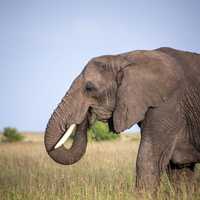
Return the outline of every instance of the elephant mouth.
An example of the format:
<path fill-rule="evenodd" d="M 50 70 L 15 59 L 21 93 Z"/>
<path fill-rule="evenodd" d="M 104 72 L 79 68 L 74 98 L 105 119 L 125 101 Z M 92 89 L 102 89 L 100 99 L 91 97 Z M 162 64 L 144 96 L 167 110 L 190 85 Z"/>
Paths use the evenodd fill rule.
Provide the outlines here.
<path fill-rule="evenodd" d="M 95 113 L 93 111 L 92 113 L 90 109 L 89 109 L 88 113 L 89 111 L 88 120 L 89 124 L 87 128 L 87 129 L 92 126 L 95 122 L 97 120 L 102 121 L 100 122 L 108 123 L 109 131 L 115 133 L 117 133 L 114 128 L 113 123 L 113 118 L 111 114 L 110 114 L 106 116 L 105 115 L 103 116 L 99 116 Z M 59 140 L 56 144 L 55 143 L 54 149 L 56 149 L 62 146 L 68 139 L 72 133 L 74 133 L 77 128 L 77 126 L 80 124 L 71 124 L 68 128 L 65 133 Z"/>
<path fill-rule="evenodd" d="M 92 116 L 96 119 L 103 122 L 108 122 L 112 116 L 112 111 L 108 109 L 104 108 L 90 108 L 89 111 L 91 113 L 91 117 Z"/>
<path fill-rule="evenodd" d="M 89 122 L 90 126 L 92 126 L 96 120 L 100 121 L 104 123 L 108 123 L 109 131 L 115 133 L 119 134 L 118 133 L 114 128 L 113 120 L 113 116 L 112 113 L 107 113 L 107 115 L 100 116 L 102 115 L 97 115 L 96 113 L 92 113 L 92 115 L 91 113 L 92 119 L 89 118 Z"/>
<path fill-rule="evenodd" d="M 119 134 L 118 133 L 114 128 L 113 119 L 113 112 L 111 111 L 99 110 L 102 112 L 98 112 L 100 111 L 95 109 L 90 108 L 89 110 L 90 114 L 89 121 L 90 126 L 97 120 L 102 122 L 104 123 L 108 123 L 109 131 L 115 133 Z"/>

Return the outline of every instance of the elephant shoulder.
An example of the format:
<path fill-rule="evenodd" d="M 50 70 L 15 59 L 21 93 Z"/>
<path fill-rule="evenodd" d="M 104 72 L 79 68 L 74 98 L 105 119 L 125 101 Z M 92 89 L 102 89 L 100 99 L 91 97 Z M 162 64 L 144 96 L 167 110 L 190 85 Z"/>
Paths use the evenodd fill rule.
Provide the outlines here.
<path fill-rule="evenodd" d="M 169 55 L 174 58 L 177 62 L 182 68 L 185 72 L 186 75 L 189 74 L 193 76 L 194 77 L 198 75 L 199 77 L 200 71 L 200 54 L 186 51 L 183 51 L 171 48 L 165 47 L 161 48 L 155 50 L 157 51 L 163 52 Z"/>
<path fill-rule="evenodd" d="M 155 50 L 158 51 L 159 51 L 167 54 L 174 57 L 175 58 L 177 58 L 179 60 L 184 60 L 188 62 L 192 61 L 194 58 L 197 62 L 197 59 L 200 63 L 200 54 L 194 52 L 184 51 L 168 47 L 162 47 Z"/>

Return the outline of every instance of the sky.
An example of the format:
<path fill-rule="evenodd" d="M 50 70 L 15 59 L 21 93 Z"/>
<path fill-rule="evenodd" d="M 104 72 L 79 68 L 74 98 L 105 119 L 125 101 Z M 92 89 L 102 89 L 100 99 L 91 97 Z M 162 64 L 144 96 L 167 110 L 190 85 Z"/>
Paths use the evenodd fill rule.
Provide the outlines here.
<path fill-rule="evenodd" d="M 66 92 L 74 78 L 80 73 L 86 63 L 93 57 L 108 54 L 113 54 L 140 49 L 153 49 L 166 46 L 189 51 L 200 52 L 200 0 L 163 0 L 103 0 L 99 1 L 95 0 L 70 1 L 66 0 L 0 0 L 0 114 L 0 130 L 8 126 L 15 127 L 19 130 L 24 131 L 43 131 L 53 110 L 57 105 Z M 135 125 L 131 130 L 138 131 L 138 129 Z"/>

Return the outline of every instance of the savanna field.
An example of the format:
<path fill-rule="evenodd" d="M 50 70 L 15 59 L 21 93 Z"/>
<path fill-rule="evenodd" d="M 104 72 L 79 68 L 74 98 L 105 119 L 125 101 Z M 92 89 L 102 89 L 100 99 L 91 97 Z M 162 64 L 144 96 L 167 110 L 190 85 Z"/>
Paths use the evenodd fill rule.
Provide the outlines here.
<path fill-rule="evenodd" d="M 124 135 L 120 138 L 114 141 L 104 142 L 89 142 L 86 154 L 78 163 L 71 166 L 63 166 L 56 163 L 48 157 L 45 151 L 43 143 L 43 134 L 25 134 L 27 139 L 23 142 L 11 143 L 0 143 L 0 200 L 73 200 L 108 200 L 155 199 L 148 194 L 137 197 L 133 189 L 135 180 L 135 164 L 139 142 L 139 135 L 128 136 Z M 175 199 L 179 200 L 200 199 L 200 170 L 197 168 L 197 182 L 195 187 L 191 187 L 188 191 L 183 183 L 179 192 L 175 192 L 165 173 L 162 178 L 162 183 L 156 199 L 164 200 L 171 200 Z"/>

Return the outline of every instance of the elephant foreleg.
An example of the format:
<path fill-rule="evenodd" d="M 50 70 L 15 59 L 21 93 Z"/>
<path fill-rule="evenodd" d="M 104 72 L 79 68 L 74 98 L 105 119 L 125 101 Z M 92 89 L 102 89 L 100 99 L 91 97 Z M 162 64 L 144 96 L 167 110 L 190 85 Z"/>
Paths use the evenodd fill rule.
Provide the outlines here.
<path fill-rule="evenodd" d="M 163 171 L 165 171 L 170 160 L 176 144 L 177 135 L 181 130 L 181 120 L 179 117 L 179 111 L 174 103 L 175 102 L 170 102 L 158 108 L 153 108 L 149 110 L 146 114 L 145 119 L 142 123 L 141 128 L 141 141 L 138 154 L 136 165 L 136 188 L 147 190 L 151 191 L 156 189 L 160 182 L 160 177 Z"/>
<path fill-rule="evenodd" d="M 152 146 L 150 143 L 150 142 L 142 140 L 140 146 L 137 158 L 136 165 L 136 189 L 139 191 L 145 190 L 146 191 L 151 191 L 158 186 L 160 178 L 160 172 L 159 168 L 157 164 L 158 158 L 155 157 Z"/>
<path fill-rule="evenodd" d="M 166 168 L 173 150 L 173 143 L 176 141 L 171 140 L 169 143 L 165 144 L 162 143 L 160 144 L 153 140 L 152 141 L 153 138 L 144 137 L 143 139 L 142 137 L 136 164 L 136 187 L 139 191 L 143 190 L 152 192 L 156 190 L 159 185 L 162 172 L 165 171 Z M 166 138 L 167 140 L 167 135 Z"/>

